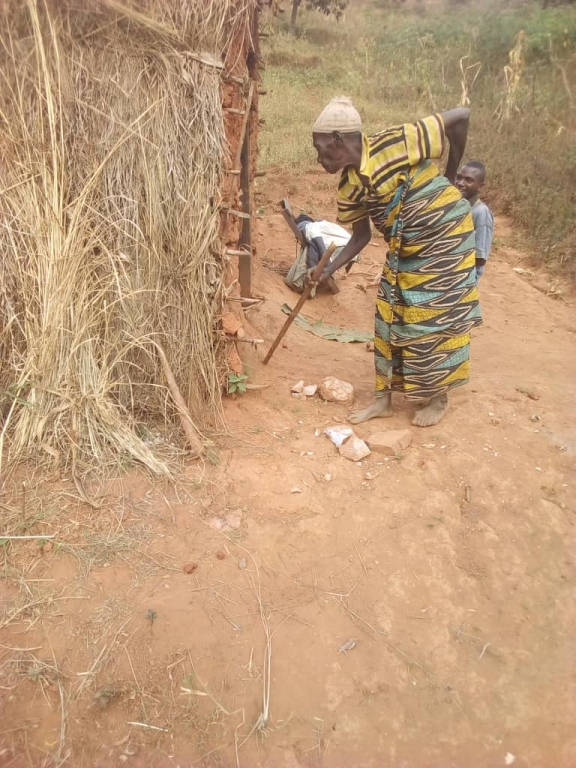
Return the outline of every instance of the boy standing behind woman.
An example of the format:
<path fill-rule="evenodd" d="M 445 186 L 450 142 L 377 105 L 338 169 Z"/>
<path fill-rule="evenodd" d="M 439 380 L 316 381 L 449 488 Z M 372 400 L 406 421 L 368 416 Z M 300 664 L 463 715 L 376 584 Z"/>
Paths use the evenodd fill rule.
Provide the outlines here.
<path fill-rule="evenodd" d="M 464 198 L 470 203 L 474 225 L 476 241 L 476 272 L 478 278 L 482 275 L 491 250 L 494 226 L 494 218 L 489 208 L 480 198 L 480 191 L 485 182 L 486 172 L 484 164 L 479 161 L 470 161 L 460 168 L 456 176 L 455 184 Z"/>

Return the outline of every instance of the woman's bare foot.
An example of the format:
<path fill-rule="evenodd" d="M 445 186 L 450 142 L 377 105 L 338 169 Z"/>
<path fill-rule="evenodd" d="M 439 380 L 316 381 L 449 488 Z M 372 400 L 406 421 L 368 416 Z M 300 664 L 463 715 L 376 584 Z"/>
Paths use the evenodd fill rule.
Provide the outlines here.
<path fill-rule="evenodd" d="M 448 397 L 445 393 L 432 398 L 426 406 L 417 411 L 412 420 L 412 424 L 421 427 L 431 426 L 437 424 L 443 417 L 448 407 Z"/>
<path fill-rule="evenodd" d="M 375 398 L 373 402 L 366 408 L 352 413 L 348 418 L 349 423 L 358 424 L 367 421 L 373 418 L 386 418 L 392 416 L 391 399 L 391 393 L 386 393 L 385 395 Z"/>

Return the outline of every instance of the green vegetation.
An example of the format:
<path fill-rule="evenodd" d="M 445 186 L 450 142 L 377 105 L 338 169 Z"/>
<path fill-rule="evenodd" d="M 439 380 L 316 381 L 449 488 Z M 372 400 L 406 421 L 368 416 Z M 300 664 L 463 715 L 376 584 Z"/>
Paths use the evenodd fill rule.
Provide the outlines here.
<path fill-rule="evenodd" d="M 247 389 L 246 382 L 249 377 L 245 374 L 235 374 L 231 372 L 228 375 L 228 384 L 227 388 L 228 394 L 245 393 Z"/>
<path fill-rule="evenodd" d="M 306 0 L 306 8 L 318 11 L 326 15 L 334 15 L 336 19 L 340 19 L 345 11 L 348 4 L 349 0 Z M 299 10 L 302 4 L 302 0 L 291 0 L 291 27 L 296 25 Z"/>
<path fill-rule="evenodd" d="M 536 3 L 462 4 L 406 7 L 393 5 L 387 0 L 355 0 L 342 21 L 302 10 L 296 35 L 289 32 L 287 21 L 273 19 L 264 45 L 266 96 L 260 104 L 265 127 L 261 135 L 261 164 L 265 167 L 308 169 L 315 164 L 309 128 L 322 107 L 333 95 L 348 94 L 361 112 L 368 132 L 463 104 L 469 104 L 473 115 L 466 156 L 485 161 L 489 176 L 487 197 L 498 212 L 509 214 L 533 240 L 535 257 L 576 271 L 576 235 L 573 224 L 576 207 L 576 21 L 576 6 L 542 7 Z"/>

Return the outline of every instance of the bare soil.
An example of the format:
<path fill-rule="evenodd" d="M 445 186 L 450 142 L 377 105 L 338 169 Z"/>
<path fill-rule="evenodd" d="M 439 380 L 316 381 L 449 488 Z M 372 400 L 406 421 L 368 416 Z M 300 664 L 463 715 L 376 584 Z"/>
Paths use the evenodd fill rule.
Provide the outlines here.
<path fill-rule="evenodd" d="M 3 521 L 12 531 L 55 538 L 2 544 L 3 579 L 0 583 L 0 766 L 44 766 L 166 768 L 170 766 L 377 768 L 483 768 L 513 764 L 519 768 L 570 768 L 576 764 L 574 633 L 575 432 L 574 427 L 575 324 L 572 296 L 561 297 L 545 275 L 524 273 L 522 242 L 504 219 L 498 219 L 496 246 L 480 286 L 485 324 L 474 333 L 471 384 L 454 392 L 448 414 L 438 426 L 419 430 L 410 426 L 411 408 L 397 396 L 393 418 L 356 427 L 359 436 L 390 428 L 412 428 L 412 446 L 396 458 L 374 453 L 357 465 L 341 457 L 320 431 L 346 419 L 348 408 L 290 394 L 293 382 L 317 383 L 329 374 L 354 383 L 361 404 L 373 389 L 372 355 L 364 345 L 322 340 L 294 325 L 267 367 L 259 362 L 285 319 L 279 306 L 296 301 L 273 268 L 292 259 L 293 240 L 275 205 L 284 194 L 315 214 L 333 217 L 333 179 L 312 172 L 303 177 L 269 176 L 257 201 L 262 211 L 258 244 L 261 261 L 254 281 L 265 302 L 248 313 L 247 334 L 267 340 L 256 352 L 244 344 L 250 380 L 271 385 L 227 401 L 230 434 L 218 437 L 205 465 L 191 464 L 177 483 L 152 482 L 135 472 L 90 490 L 102 506 L 89 510 L 68 482 L 31 473 L 1 500 Z M 367 331 L 371 328 L 377 272 L 385 253 L 383 240 L 375 240 L 346 279 L 339 279 L 340 295 L 319 297 L 305 305 L 305 316 Z"/>

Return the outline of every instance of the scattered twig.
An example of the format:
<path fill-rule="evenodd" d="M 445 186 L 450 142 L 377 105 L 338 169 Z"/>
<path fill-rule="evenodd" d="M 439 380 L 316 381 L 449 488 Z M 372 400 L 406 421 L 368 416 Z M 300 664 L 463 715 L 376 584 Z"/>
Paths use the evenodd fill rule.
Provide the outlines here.
<path fill-rule="evenodd" d="M 369 579 L 369 577 L 366 565 L 360 553 L 356 544 L 355 542 L 353 545 L 356 552 L 358 558 L 361 564 L 365 574 L 367 582 Z"/>
<path fill-rule="evenodd" d="M 39 539 L 42 540 L 53 539 L 58 534 L 44 535 L 21 535 L 23 536 L 15 535 L 16 536 L 8 535 L 0 535 L 0 541 L 19 540 L 35 540 Z"/>
<path fill-rule="evenodd" d="M 486 643 L 483 647 L 481 652 L 478 658 L 478 660 L 481 660 L 485 653 L 488 647 L 490 647 L 491 644 L 490 643 Z"/>
<path fill-rule="evenodd" d="M 131 726 L 144 728 L 147 729 L 164 732 L 169 732 L 169 729 L 161 727 L 135 721 L 128 721 L 127 724 Z"/>

